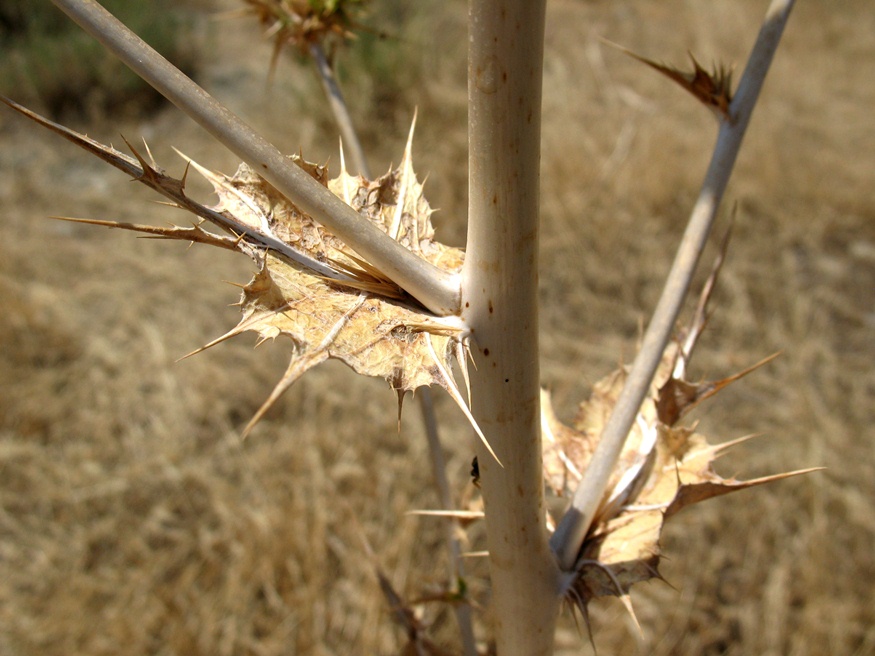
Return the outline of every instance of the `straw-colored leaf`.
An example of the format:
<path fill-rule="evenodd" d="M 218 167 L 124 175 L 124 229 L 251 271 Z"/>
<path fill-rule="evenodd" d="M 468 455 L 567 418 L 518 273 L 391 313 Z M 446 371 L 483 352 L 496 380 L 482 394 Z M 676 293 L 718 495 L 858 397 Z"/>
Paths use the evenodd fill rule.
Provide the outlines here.
<path fill-rule="evenodd" d="M 297 208 L 244 163 L 232 178 L 195 166 L 213 185 L 220 201 L 212 210 L 232 214 L 252 229 L 271 236 L 314 260 L 327 264 L 341 276 L 334 279 L 324 278 L 267 250 L 252 252 L 260 271 L 244 288 L 241 303 L 243 317 L 238 325 L 214 343 L 246 331 L 256 331 L 262 340 L 288 337 L 293 344 L 292 359 L 285 375 L 247 428 L 252 426 L 282 393 L 310 368 L 329 358 L 340 359 L 360 374 L 385 378 L 400 396 L 421 386 L 439 385 L 461 399 L 450 373 L 456 346 L 467 338 L 463 326 L 454 320 L 432 316 L 379 271 L 347 249 L 342 241 Z M 462 265 L 462 252 L 434 242 L 429 208 L 411 166 L 407 156 L 400 167 L 373 181 L 343 173 L 329 182 L 321 168 L 309 165 L 308 171 L 363 215 L 412 251 L 446 270 L 457 272 Z"/>
<path fill-rule="evenodd" d="M 372 265 L 346 247 L 344 243 L 281 194 L 244 163 L 233 177 L 213 172 L 188 159 L 185 175 L 176 179 L 132 148 L 134 158 L 38 115 L 11 101 L 3 100 L 14 109 L 50 129 L 162 194 L 173 206 L 195 214 L 201 220 L 192 227 L 158 227 L 85 219 L 71 220 L 146 233 L 155 237 L 204 243 L 242 252 L 254 260 L 257 272 L 243 290 L 239 304 L 243 315 L 238 325 L 197 352 L 244 332 L 255 332 L 261 340 L 280 338 L 289 339 L 290 363 L 282 379 L 246 428 L 247 432 L 271 406 L 304 372 L 331 357 L 343 361 L 359 374 L 384 378 L 402 401 L 404 395 L 422 386 L 438 385 L 446 389 L 468 417 L 479 436 L 484 440 L 451 373 L 453 359 L 461 360 L 460 371 L 465 375 L 469 335 L 459 317 L 438 317 L 430 313 Z M 294 161 L 316 180 L 325 185 L 367 219 L 422 258 L 447 271 L 458 274 L 463 262 L 463 251 L 435 242 L 430 209 L 413 169 L 409 142 L 400 167 L 372 181 L 343 172 L 331 181 L 325 168 L 294 157 Z M 212 184 L 219 200 L 213 207 L 202 204 L 186 195 L 186 173 L 191 166 Z M 229 234 L 219 235 L 202 229 L 204 219 Z"/>
<path fill-rule="evenodd" d="M 674 377 L 683 353 L 678 343 L 673 343 L 667 350 L 650 394 L 642 407 L 598 511 L 593 527 L 579 555 L 576 570 L 567 577 L 565 593 L 584 612 L 589 601 L 596 597 L 610 595 L 626 598 L 632 584 L 659 577 L 660 546 L 659 541 L 665 522 L 682 509 L 703 500 L 815 470 L 798 471 L 749 480 L 724 479 L 713 470 L 713 463 L 722 452 L 747 438 L 714 447 L 691 428 L 674 424 L 686 410 L 771 359 L 767 359 L 735 376 L 713 383 L 693 384 Z M 568 496 L 585 468 L 622 386 L 626 371 L 621 368 L 597 383 L 590 399 L 583 403 L 570 427 L 562 424 L 555 416 L 547 393 L 542 397 L 545 419 L 544 464 L 548 490 L 558 497 Z"/>
<path fill-rule="evenodd" d="M 723 478 L 714 471 L 713 463 L 720 454 L 748 437 L 714 447 L 692 429 L 676 424 L 694 406 L 772 360 L 774 355 L 734 375 L 718 381 L 694 383 L 685 380 L 691 355 L 707 322 L 707 307 L 718 278 L 728 240 L 727 235 L 689 324 L 667 348 L 598 509 L 591 529 L 578 556 L 575 570 L 567 574 L 563 592 L 586 614 L 587 603 L 597 596 L 619 596 L 630 609 L 629 589 L 636 583 L 659 577 L 660 538 L 665 522 L 685 507 L 704 500 L 814 470 L 798 471 L 744 481 Z M 548 392 L 542 394 L 542 431 L 544 438 L 544 470 L 548 491 L 559 501 L 570 497 L 588 463 L 625 382 L 626 370 L 622 367 L 596 383 L 590 398 L 581 404 L 571 425 L 564 425 L 554 414 Z M 553 510 L 562 504 L 552 503 Z"/>

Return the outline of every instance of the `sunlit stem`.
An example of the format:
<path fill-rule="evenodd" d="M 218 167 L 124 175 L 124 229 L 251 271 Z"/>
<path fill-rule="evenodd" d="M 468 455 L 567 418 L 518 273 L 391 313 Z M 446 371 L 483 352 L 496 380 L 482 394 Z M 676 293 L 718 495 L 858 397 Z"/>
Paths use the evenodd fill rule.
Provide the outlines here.
<path fill-rule="evenodd" d="M 546 656 L 553 653 L 553 637 L 558 609 L 558 571 L 547 541 L 540 435 L 537 286 L 538 282 L 540 123 L 545 0 L 471 0 L 469 4 L 469 208 L 468 247 L 463 273 L 463 318 L 471 328 L 474 369 L 471 373 L 472 411 L 501 465 L 480 444 L 478 456 L 484 498 L 497 649 L 500 656 Z"/>
<path fill-rule="evenodd" d="M 234 114 L 172 65 L 93 0 L 51 0 L 63 11 L 136 73 L 208 131 L 212 136 L 246 162 L 297 206 L 330 229 L 352 249 L 437 315 L 457 314 L 459 310 L 459 277 L 443 271 L 422 259 L 389 237 L 310 176 Z"/>
<path fill-rule="evenodd" d="M 685 298 L 699 258 L 703 250 L 732 170 L 759 93 L 795 0 L 773 0 L 770 6 L 736 93 L 730 105 L 728 118 L 722 120 L 712 158 L 699 195 L 661 296 L 623 389 L 603 432 L 594 454 L 574 495 L 572 503 L 551 539 L 551 545 L 556 552 L 562 569 L 568 571 L 572 569 L 599 505 L 604 497 L 610 477 L 615 468 L 624 443 L 641 406 L 675 325 L 682 304 Z"/>

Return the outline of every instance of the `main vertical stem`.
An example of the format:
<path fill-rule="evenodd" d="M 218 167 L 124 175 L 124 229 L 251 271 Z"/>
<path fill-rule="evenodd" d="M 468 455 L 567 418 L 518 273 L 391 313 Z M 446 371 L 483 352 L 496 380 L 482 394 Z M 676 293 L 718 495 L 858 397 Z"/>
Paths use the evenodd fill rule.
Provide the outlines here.
<path fill-rule="evenodd" d="M 462 313 L 473 333 L 472 407 L 475 418 L 500 459 L 501 466 L 481 447 L 478 455 L 485 503 L 488 547 L 490 555 L 495 635 L 500 656 L 536 656 L 552 654 L 555 623 L 558 612 L 557 567 L 546 536 L 540 433 L 537 284 L 539 201 L 540 122 L 545 0 L 469 0 L 469 223 L 466 260 L 462 278 Z"/>

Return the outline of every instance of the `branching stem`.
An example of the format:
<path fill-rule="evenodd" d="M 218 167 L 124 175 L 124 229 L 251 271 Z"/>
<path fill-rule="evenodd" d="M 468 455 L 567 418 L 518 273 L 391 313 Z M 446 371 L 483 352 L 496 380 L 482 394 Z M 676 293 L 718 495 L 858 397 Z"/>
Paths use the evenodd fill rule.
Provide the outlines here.
<path fill-rule="evenodd" d="M 386 235 L 327 189 L 318 183 L 249 126 L 161 56 L 93 0 L 52 0 L 56 5 L 136 73 L 208 131 L 213 137 L 245 161 L 296 205 L 329 228 L 351 248 L 437 315 L 458 314 L 460 294 L 458 277 L 441 270 L 420 258 Z"/>
<path fill-rule="evenodd" d="M 735 96 L 730 105 L 728 119 L 722 120 L 712 158 L 684 235 L 657 306 L 622 392 L 604 429 L 594 454 L 574 495 L 572 504 L 551 539 L 551 546 L 557 554 L 561 568 L 567 572 L 573 568 L 596 511 L 604 496 L 609 479 L 616 466 L 620 453 L 647 392 L 672 332 L 698 262 L 714 221 L 718 207 L 732 171 L 742 140 L 765 77 L 795 0 L 772 0 Z"/>

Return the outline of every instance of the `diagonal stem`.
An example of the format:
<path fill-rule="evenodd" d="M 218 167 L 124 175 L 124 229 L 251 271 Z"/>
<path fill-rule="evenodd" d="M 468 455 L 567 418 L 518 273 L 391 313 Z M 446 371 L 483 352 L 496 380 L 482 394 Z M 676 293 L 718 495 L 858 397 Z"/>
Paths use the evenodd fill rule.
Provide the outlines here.
<path fill-rule="evenodd" d="M 625 385 L 600 438 L 599 443 L 574 495 L 571 506 L 561 521 L 551 539 L 551 546 L 557 554 L 561 568 L 566 571 L 572 570 L 625 442 L 650 385 L 674 326 L 730 176 L 756 101 L 795 0 L 773 0 L 767 11 L 765 19 L 734 98 L 729 106 L 729 119 L 722 120 L 712 158 L 699 195 L 661 296 Z"/>
<path fill-rule="evenodd" d="M 439 315 L 458 314 L 460 296 L 458 276 L 441 270 L 417 256 L 392 239 L 313 179 L 243 121 L 182 73 L 127 28 L 94 0 L 51 0 L 63 11 L 147 82 L 196 121 L 216 139 L 245 161 L 302 210 L 329 228 L 351 248 L 433 312 Z"/>

